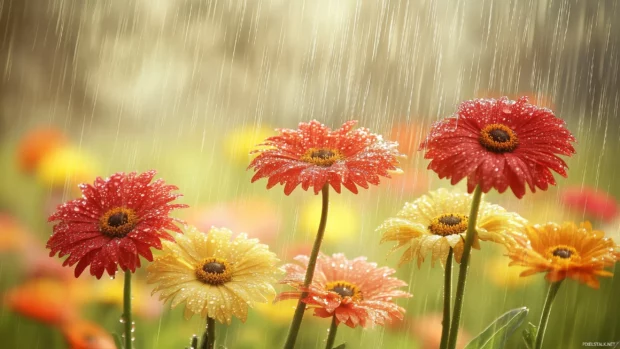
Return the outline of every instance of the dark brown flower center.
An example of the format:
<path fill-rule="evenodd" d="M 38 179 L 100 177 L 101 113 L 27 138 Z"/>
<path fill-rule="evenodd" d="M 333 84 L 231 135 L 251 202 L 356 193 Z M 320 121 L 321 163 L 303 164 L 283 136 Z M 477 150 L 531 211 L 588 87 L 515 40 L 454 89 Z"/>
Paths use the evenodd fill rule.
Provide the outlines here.
<path fill-rule="evenodd" d="M 510 135 L 505 131 L 501 129 L 494 129 L 489 132 L 490 137 L 491 137 L 494 141 L 502 143 L 507 142 L 510 140 Z"/>
<path fill-rule="evenodd" d="M 334 281 L 326 283 L 326 290 L 337 293 L 341 298 L 349 297 L 355 300 L 363 300 L 362 293 L 357 286 L 349 282 L 345 281 Z"/>
<path fill-rule="evenodd" d="M 497 153 L 511 152 L 516 149 L 519 143 L 518 139 L 514 131 L 506 125 L 500 124 L 489 124 L 482 129 L 480 133 L 479 141 L 482 146 L 488 150 Z"/>
<path fill-rule="evenodd" d="M 301 160 L 310 163 L 323 167 L 328 167 L 330 166 L 339 160 L 343 159 L 344 157 L 340 151 L 336 149 L 326 148 L 310 148 L 301 156 Z"/>
<path fill-rule="evenodd" d="M 225 272 L 226 268 L 224 264 L 223 263 L 215 262 L 216 261 L 205 264 L 202 268 L 204 272 L 208 273 L 212 273 L 221 274 Z"/>
<path fill-rule="evenodd" d="M 109 210 L 100 217 L 99 224 L 100 231 L 107 236 L 115 238 L 122 238 L 132 231 L 138 222 L 138 217 L 132 209 L 123 207 L 117 207 Z"/>
<path fill-rule="evenodd" d="M 573 252 L 568 249 L 564 248 L 558 248 L 553 251 L 553 255 L 560 258 L 567 259 L 571 257 L 572 253 Z"/>
<path fill-rule="evenodd" d="M 122 212 L 117 212 L 109 217 L 108 220 L 108 225 L 112 226 L 113 227 L 118 227 L 127 223 L 128 221 L 128 217 L 126 213 Z"/>
<path fill-rule="evenodd" d="M 447 214 L 442 214 L 434 218 L 428 228 L 430 232 L 436 235 L 446 236 L 456 234 L 460 234 L 466 231 L 468 223 L 468 216 L 461 214 L 449 213 Z"/>
<path fill-rule="evenodd" d="M 232 279 L 232 275 L 230 265 L 226 260 L 213 257 L 204 259 L 200 264 L 196 265 L 195 270 L 196 279 L 206 284 L 215 286 L 224 284 Z"/>
<path fill-rule="evenodd" d="M 321 150 L 314 151 L 311 155 L 312 158 L 317 158 L 322 159 L 324 160 L 334 156 L 335 155 L 334 152 L 328 149 L 319 149 Z"/>

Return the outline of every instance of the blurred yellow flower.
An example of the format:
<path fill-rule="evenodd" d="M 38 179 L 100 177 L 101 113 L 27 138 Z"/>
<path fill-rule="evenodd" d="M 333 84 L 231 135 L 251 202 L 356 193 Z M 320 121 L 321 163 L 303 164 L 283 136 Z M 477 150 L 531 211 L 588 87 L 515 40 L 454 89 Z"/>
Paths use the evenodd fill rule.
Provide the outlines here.
<path fill-rule="evenodd" d="M 33 172 L 39 165 L 41 160 L 54 150 L 59 147 L 67 143 L 66 137 L 62 131 L 58 129 L 50 127 L 44 127 L 30 130 L 23 136 L 18 145 L 17 152 L 17 159 L 21 170 L 27 173 Z"/>
<path fill-rule="evenodd" d="M 252 158 L 258 154 L 250 154 L 251 151 L 257 148 L 256 146 L 267 138 L 274 135 L 273 129 L 262 126 L 247 126 L 247 125 L 234 130 L 226 135 L 224 146 L 226 154 L 232 161 L 241 165 L 247 166 Z"/>
<path fill-rule="evenodd" d="M 148 268 L 147 283 L 158 283 L 153 293 L 160 292 L 160 300 L 171 300 L 171 306 L 175 307 L 185 301 L 185 317 L 189 318 L 194 314 L 215 319 L 222 323 L 230 324 L 233 314 L 243 322 L 247 319 L 248 307 L 252 307 L 255 302 L 267 302 L 275 298 L 275 290 L 272 285 L 281 271 L 275 266 L 279 261 L 275 254 L 268 250 L 268 246 L 259 243 L 258 239 L 249 239 L 246 234 L 240 233 L 233 239 L 233 232 L 224 228 L 212 228 L 207 235 L 193 227 L 189 227 L 184 234 L 177 234 L 175 242 L 163 241 L 164 255 L 157 257 Z"/>
<path fill-rule="evenodd" d="M 295 308 L 297 304 L 297 300 L 286 300 L 280 301 L 276 303 L 260 303 L 256 304 L 256 309 L 262 316 L 266 318 L 272 322 L 284 324 L 285 323 L 290 323 L 294 313 Z"/>
<path fill-rule="evenodd" d="M 348 204 L 335 200 L 330 202 L 329 207 L 326 230 L 324 237 L 325 243 L 337 243 L 345 241 L 349 241 L 359 233 L 360 225 L 360 217 L 357 211 Z M 308 237 L 315 237 L 321 214 L 322 204 L 319 200 L 311 200 L 301 209 L 299 221 L 299 229 L 303 231 Z"/>
<path fill-rule="evenodd" d="M 521 267 L 510 267 L 507 258 L 503 256 L 497 256 L 489 259 L 485 264 L 485 273 L 488 279 L 495 285 L 501 288 L 516 288 L 524 286 L 534 281 L 530 278 L 521 278 L 519 274 L 527 268 Z"/>
<path fill-rule="evenodd" d="M 139 317 L 152 319 L 157 318 L 162 312 L 163 308 L 161 302 L 154 301 L 153 297 L 150 296 L 148 291 L 145 286 L 144 281 L 134 278 L 132 281 L 132 292 L 134 296 L 132 302 L 132 309 Z M 120 309 L 123 305 L 123 284 L 122 280 L 116 280 L 103 278 L 92 283 L 88 300 L 93 302 L 117 305 Z"/>
<path fill-rule="evenodd" d="M 62 146 L 55 149 L 42 158 L 37 169 L 37 178 L 45 185 L 53 187 L 63 187 L 67 185 L 74 187 L 80 183 L 92 181 L 98 172 L 98 165 L 94 158 L 78 148 L 70 146 Z"/>
<path fill-rule="evenodd" d="M 400 265 L 417 257 L 418 268 L 428 253 L 432 255 L 432 266 L 438 259 L 444 266 L 450 248 L 453 248 L 455 260 L 460 263 L 463 250 L 465 234 L 467 229 L 472 196 L 458 191 L 449 191 L 445 189 L 439 189 L 421 197 L 411 203 L 406 203 L 403 209 L 396 216 L 387 220 L 376 230 L 383 235 L 381 242 L 392 241 L 398 242 L 392 251 L 404 246 L 409 246 L 400 259 Z M 523 227 L 525 220 L 515 213 L 511 213 L 499 206 L 481 201 L 478 216 L 476 229 L 477 233 L 472 246 L 479 249 L 479 240 L 504 243 L 506 239 L 505 232 L 518 230 Z"/>

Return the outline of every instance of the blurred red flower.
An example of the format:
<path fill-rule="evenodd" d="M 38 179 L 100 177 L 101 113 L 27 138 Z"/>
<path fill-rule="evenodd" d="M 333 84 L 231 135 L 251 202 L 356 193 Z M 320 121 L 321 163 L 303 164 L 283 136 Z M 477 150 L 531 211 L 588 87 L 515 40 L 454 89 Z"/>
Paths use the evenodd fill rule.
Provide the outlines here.
<path fill-rule="evenodd" d="M 368 263 L 365 257 L 359 257 L 349 261 L 343 254 L 335 254 L 331 257 L 320 254 L 317 261 L 315 274 L 311 284 L 307 288 L 303 286 L 309 256 L 301 255 L 294 258 L 301 264 L 288 264 L 283 267 L 287 274 L 280 283 L 287 284 L 299 291 L 284 292 L 277 296 L 276 300 L 298 299 L 303 292 L 310 293 L 302 301 L 314 309 L 314 315 L 323 318 L 335 316 L 338 323 L 343 323 L 352 328 L 359 325 L 365 327 L 370 324 L 376 324 L 383 325 L 390 322 L 394 319 L 402 319 L 405 309 L 392 302 L 393 298 L 406 297 L 412 297 L 409 293 L 397 289 L 408 284 L 396 278 L 388 276 L 396 271 L 387 267 L 377 268 L 376 263 Z"/>
<path fill-rule="evenodd" d="M 583 213 L 592 218 L 599 219 L 605 222 L 611 222 L 618 214 L 618 205 L 615 199 L 607 193 L 590 187 L 572 187 L 562 191 L 560 197 L 562 202 L 569 208 Z"/>
<path fill-rule="evenodd" d="M 79 185 L 84 198 L 69 201 L 59 206 L 56 212 L 49 217 L 48 221 L 59 221 L 53 228 L 54 233 L 47 242 L 47 247 L 51 250 L 50 257 L 58 253 L 60 257 L 70 255 L 62 264 L 71 266 L 77 263 L 74 276 L 78 277 L 90 264 L 90 273 L 100 279 L 106 270 L 110 276 L 114 276 L 118 266 L 124 271 L 134 272 L 140 265 L 139 255 L 152 262 L 153 257 L 150 248 L 161 249 L 161 239 L 174 240 L 166 230 L 170 230 L 181 233 L 180 229 L 173 223 L 178 220 L 168 216 L 171 210 L 188 206 L 181 204 L 169 204 L 182 194 L 171 193 L 178 187 L 167 184 L 161 179 L 151 182 L 156 172 L 150 171 L 141 174 L 131 173 L 117 173 L 105 180 L 98 176 L 93 185 L 87 184 Z"/>
<path fill-rule="evenodd" d="M 267 148 L 254 151 L 259 154 L 248 166 L 256 171 L 251 182 L 268 177 L 267 189 L 271 188 L 278 184 L 284 184 L 284 194 L 289 195 L 300 183 L 304 191 L 313 186 L 316 195 L 328 182 L 338 194 L 342 185 L 353 193 L 358 193 L 357 185 L 367 189 L 370 184 L 379 185 L 380 176 L 390 177 L 389 171 L 398 171 L 398 154 L 396 142 L 384 141 L 381 136 L 371 133 L 365 128 L 351 130 L 358 121 L 349 121 L 343 124 L 341 128 L 334 131 L 314 120 L 308 123 L 300 123 L 298 130 L 286 129 L 278 129 L 280 135 L 268 138 L 260 146 L 266 146 Z"/>
<path fill-rule="evenodd" d="M 556 185 L 550 169 L 566 177 L 566 164 L 557 154 L 569 156 L 575 152 L 571 143 L 576 140 L 565 126 L 564 121 L 556 117 L 551 110 L 538 107 L 529 103 L 527 97 L 522 97 L 515 102 L 503 97 L 498 100 L 492 99 L 478 99 L 461 103 L 455 116 L 435 123 L 428 138 L 420 146 L 426 150 L 425 159 L 432 159 L 427 167 L 437 173 L 440 178 L 450 178 L 453 185 L 466 177 L 470 194 L 478 184 L 486 194 L 492 187 L 503 193 L 509 186 L 517 198 L 521 198 L 525 193 L 527 184 L 533 193 L 537 187 L 545 191 L 549 184 Z"/>

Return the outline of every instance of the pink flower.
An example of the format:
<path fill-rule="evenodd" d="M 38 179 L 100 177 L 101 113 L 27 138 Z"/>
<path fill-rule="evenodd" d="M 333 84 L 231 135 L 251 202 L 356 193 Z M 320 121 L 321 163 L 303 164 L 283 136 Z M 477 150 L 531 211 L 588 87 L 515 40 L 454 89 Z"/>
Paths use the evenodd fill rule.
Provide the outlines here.
<path fill-rule="evenodd" d="M 312 284 L 307 288 L 303 286 L 309 256 L 301 255 L 294 258 L 301 264 L 288 264 L 284 266 L 287 275 L 280 283 L 287 284 L 297 289 L 297 291 L 281 293 L 276 300 L 293 299 L 298 299 L 302 292 L 309 292 L 308 296 L 302 300 L 311 308 L 314 308 L 314 315 L 321 317 L 336 317 L 337 323 L 343 323 L 353 328 L 358 325 L 365 327 L 369 324 L 377 324 L 382 325 L 395 319 L 402 319 L 405 309 L 392 302 L 393 298 L 406 297 L 412 297 L 409 293 L 396 289 L 408 284 L 396 278 L 388 276 L 396 271 L 387 267 L 377 268 L 376 263 L 370 263 L 366 261 L 366 257 L 358 257 L 350 261 L 342 254 L 335 254 L 331 257 L 320 254 L 318 259 Z"/>

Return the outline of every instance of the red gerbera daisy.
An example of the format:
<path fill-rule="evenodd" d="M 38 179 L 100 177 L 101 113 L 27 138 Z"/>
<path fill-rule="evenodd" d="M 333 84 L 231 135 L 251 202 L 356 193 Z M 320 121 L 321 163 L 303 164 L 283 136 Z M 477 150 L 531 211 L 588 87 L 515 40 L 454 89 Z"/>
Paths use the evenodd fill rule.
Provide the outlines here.
<path fill-rule="evenodd" d="M 114 276 L 118 266 L 125 271 L 129 270 L 133 272 L 140 266 L 139 255 L 150 261 L 154 260 L 150 248 L 161 249 L 161 239 L 174 240 L 165 230 L 182 232 L 173 222 L 178 220 L 168 216 L 172 209 L 188 207 L 182 204 L 169 204 L 182 194 L 170 193 L 179 188 L 175 186 L 167 185 L 161 179 L 151 182 L 156 172 L 150 171 L 141 174 L 131 173 L 117 173 L 105 180 L 98 176 L 93 185 L 82 183 L 79 187 L 83 194 L 81 199 L 72 200 L 58 206 L 57 211 L 49 217 L 48 221 L 59 221 L 53 228 L 53 234 L 47 243 L 51 257 L 58 253 L 60 257 L 70 255 L 62 264 L 71 266 L 77 263 L 74 276 L 78 277 L 89 264 L 90 273 L 99 279 L 106 270 L 110 276 Z"/>
<path fill-rule="evenodd" d="M 421 146 L 426 151 L 425 158 L 432 159 L 428 167 L 436 172 L 440 178 L 450 178 L 452 184 L 457 184 L 462 178 L 467 177 L 468 192 L 472 192 L 476 185 L 480 185 L 485 193 L 495 187 L 501 194 L 509 187 L 519 199 L 525 194 L 525 183 L 534 193 L 536 187 L 546 191 L 549 184 L 556 185 L 550 169 L 566 177 L 566 163 L 556 155 L 572 155 L 575 151 L 571 143 L 576 140 L 566 127 L 564 121 L 556 117 L 551 110 L 529 104 L 527 97 L 522 97 L 515 102 L 503 97 L 498 100 L 492 99 L 478 99 L 461 103 L 455 117 L 448 118 L 435 124 L 428 138 Z"/>
<path fill-rule="evenodd" d="M 248 166 L 256 171 L 251 182 L 268 176 L 267 189 L 279 184 L 285 184 L 284 192 L 288 196 L 300 183 L 305 191 L 312 186 L 316 195 L 327 182 L 339 193 L 342 185 L 354 193 L 358 192 L 356 185 L 368 189 L 369 184 L 379 185 L 381 175 L 390 178 L 389 171 L 399 171 L 397 157 L 401 155 L 397 151 L 397 143 L 384 141 L 381 136 L 371 133 L 365 128 L 351 130 L 358 121 L 349 121 L 343 124 L 341 128 L 333 131 L 315 120 L 308 123 L 299 123 L 299 130 L 279 129 L 280 135 L 269 138 L 258 146 L 267 146 L 268 148 L 254 151 L 259 154 Z"/>
<path fill-rule="evenodd" d="M 331 257 L 321 254 L 317 260 L 316 269 L 312 282 L 307 288 L 303 287 L 305 273 L 309 258 L 303 255 L 298 256 L 294 259 L 303 264 L 288 264 L 283 267 L 288 275 L 279 283 L 287 284 L 299 290 L 278 295 L 277 300 L 294 299 L 299 299 L 301 292 L 309 292 L 308 296 L 301 300 L 314 309 L 314 315 L 321 317 L 336 317 L 337 323 L 344 323 L 348 326 L 353 328 L 358 325 L 366 327 L 368 323 L 382 325 L 386 322 L 391 322 L 394 318 L 402 320 L 405 309 L 392 302 L 392 298 L 403 297 L 411 297 L 410 293 L 395 289 L 408 284 L 396 278 L 388 276 L 396 271 L 387 267 L 377 268 L 376 263 L 370 263 L 366 261 L 366 257 L 358 257 L 352 260 L 347 260 L 343 254 L 335 254 Z"/>

